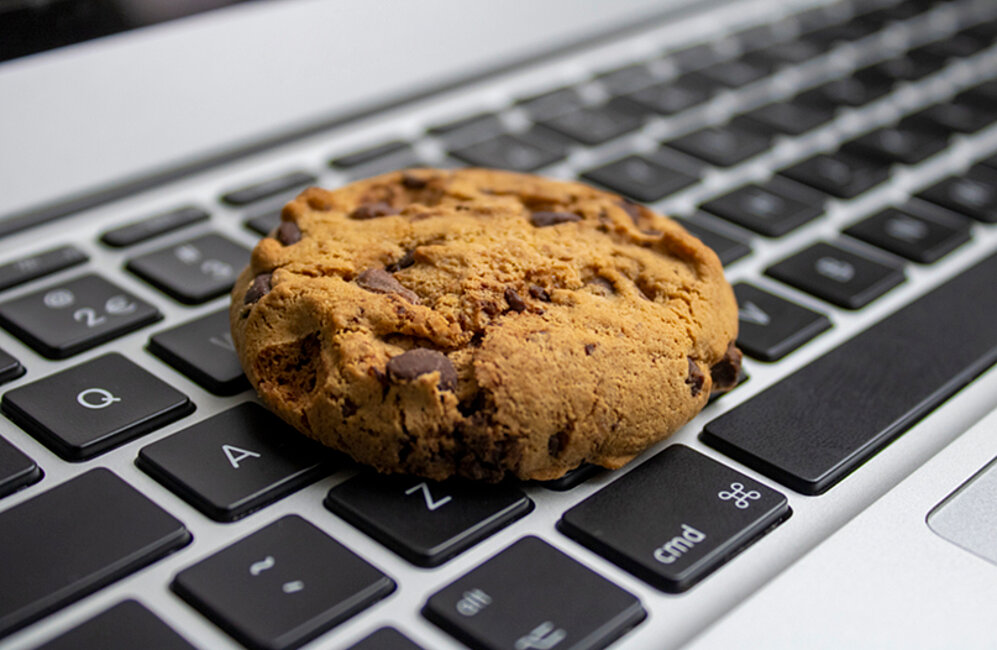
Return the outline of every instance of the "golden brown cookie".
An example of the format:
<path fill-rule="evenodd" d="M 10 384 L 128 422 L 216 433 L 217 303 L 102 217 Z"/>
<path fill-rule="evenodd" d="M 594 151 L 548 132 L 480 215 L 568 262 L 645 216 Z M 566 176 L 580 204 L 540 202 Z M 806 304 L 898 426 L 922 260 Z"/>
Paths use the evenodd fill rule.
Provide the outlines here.
<path fill-rule="evenodd" d="M 616 195 L 581 184 L 481 169 L 450 171 L 423 169 L 387 174 L 331 191 L 311 187 L 284 208 L 280 228 L 259 243 L 232 292 L 231 329 L 245 371 L 264 403 L 300 431 L 379 470 L 442 479 L 455 475 L 488 480 L 556 478 L 585 461 L 615 469 L 683 425 L 703 407 L 712 390 L 733 386 L 739 367 L 736 302 L 715 254 L 675 223 Z"/>

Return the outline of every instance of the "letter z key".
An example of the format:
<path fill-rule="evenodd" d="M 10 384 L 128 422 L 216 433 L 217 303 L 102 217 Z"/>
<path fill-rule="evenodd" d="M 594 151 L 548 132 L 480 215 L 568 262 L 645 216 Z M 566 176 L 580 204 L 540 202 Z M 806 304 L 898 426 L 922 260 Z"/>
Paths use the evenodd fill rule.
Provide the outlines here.
<path fill-rule="evenodd" d="M 558 524 L 560 530 L 626 570 L 663 591 L 675 593 L 685 591 L 730 559 L 750 543 L 790 515 L 790 510 L 785 496 L 685 446 L 673 445 L 566 512 Z"/>

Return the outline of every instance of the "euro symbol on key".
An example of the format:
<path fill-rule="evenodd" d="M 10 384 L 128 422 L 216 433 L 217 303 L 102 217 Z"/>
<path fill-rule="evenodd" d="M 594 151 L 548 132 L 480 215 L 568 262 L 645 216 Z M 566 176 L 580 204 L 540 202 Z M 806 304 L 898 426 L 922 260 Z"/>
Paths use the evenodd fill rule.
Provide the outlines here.
<path fill-rule="evenodd" d="M 89 409 L 102 409 L 107 407 L 116 402 L 120 402 L 121 398 L 115 396 L 104 388 L 89 388 L 80 392 L 76 398 L 77 402 L 82 406 Z"/>

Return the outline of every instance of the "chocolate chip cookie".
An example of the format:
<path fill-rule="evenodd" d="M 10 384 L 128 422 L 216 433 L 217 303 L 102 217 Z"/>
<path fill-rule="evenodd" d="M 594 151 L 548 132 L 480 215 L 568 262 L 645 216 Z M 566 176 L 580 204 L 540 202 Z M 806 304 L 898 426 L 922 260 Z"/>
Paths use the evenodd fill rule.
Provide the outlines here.
<path fill-rule="evenodd" d="M 682 426 L 702 408 L 712 391 L 727 389 L 736 381 L 741 355 L 733 345 L 737 331 L 737 306 L 716 255 L 674 222 L 616 195 L 581 184 L 498 171 L 417 169 L 383 175 L 331 191 L 310 187 L 283 209 L 281 226 L 258 244 L 232 292 L 231 329 L 245 372 L 265 404 L 303 433 L 384 472 L 401 472 L 436 479 L 458 476 L 497 481 L 509 475 L 523 479 L 555 479 L 584 461 L 615 469 Z"/>

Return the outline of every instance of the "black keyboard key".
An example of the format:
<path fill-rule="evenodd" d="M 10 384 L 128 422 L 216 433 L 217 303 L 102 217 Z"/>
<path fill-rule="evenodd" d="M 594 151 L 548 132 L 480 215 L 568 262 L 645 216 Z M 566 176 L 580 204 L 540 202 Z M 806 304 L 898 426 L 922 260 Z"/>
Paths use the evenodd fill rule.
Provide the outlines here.
<path fill-rule="evenodd" d="M 393 627 L 383 627 L 348 648 L 347 650 L 423 650 L 423 648 L 413 642 Z"/>
<path fill-rule="evenodd" d="M 796 136 L 801 135 L 830 121 L 835 117 L 835 112 L 832 108 L 806 104 L 801 102 L 791 100 L 766 105 L 745 114 L 746 124 L 772 135 L 779 134 L 786 134 Z"/>
<path fill-rule="evenodd" d="M 566 512 L 557 525 L 561 531 L 658 589 L 673 593 L 686 591 L 790 514 L 786 496 L 683 445 L 672 445 Z"/>
<path fill-rule="evenodd" d="M 922 110 L 904 119 L 901 124 L 910 124 L 915 128 L 940 128 L 951 132 L 965 134 L 973 134 L 992 124 L 997 118 L 997 113 L 992 106 L 986 107 L 980 106 L 972 98 L 965 96 L 960 96 L 947 103 L 937 104 Z"/>
<path fill-rule="evenodd" d="M 905 280 L 903 269 L 879 262 L 823 242 L 819 242 L 765 270 L 766 274 L 841 307 L 854 310 L 865 306 Z"/>
<path fill-rule="evenodd" d="M 186 396 L 117 353 L 110 353 L 6 392 L 3 396 L 0 408 L 13 421 L 67 460 L 78 461 L 88 459 L 194 412 L 194 406 Z"/>
<path fill-rule="evenodd" d="M 138 648 L 149 650 L 194 650 L 194 647 L 158 617 L 135 600 L 126 600 L 112 607 L 41 646 L 36 650 L 88 650 Z"/>
<path fill-rule="evenodd" d="M 700 76 L 710 81 L 732 89 L 736 89 L 759 80 L 767 76 L 772 71 L 759 60 L 753 61 L 746 58 L 741 58 L 714 64 L 701 69 L 692 74 Z"/>
<path fill-rule="evenodd" d="M 946 38 L 923 45 L 917 49 L 946 60 L 966 58 L 975 54 L 986 47 L 986 43 L 970 34 L 959 32 Z"/>
<path fill-rule="evenodd" d="M 949 143 L 949 134 L 946 130 L 927 128 L 917 128 L 907 122 L 893 126 L 881 128 L 854 139 L 842 146 L 842 150 L 856 157 L 869 156 L 885 163 L 901 163 L 911 165 L 919 163 L 947 148 Z"/>
<path fill-rule="evenodd" d="M 340 169 L 349 169 L 366 165 L 379 159 L 391 157 L 411 151 L 411 146 L 408 142 L 401 140 L 393 140 L 347 154 L 338 156 L 330 161 L 330 166 Z"/>
<path fill-rule="evenodd" d="M 740 163 L 769 149 L 771 139 L 766 135 L 746 129 L 733 124 L 728 124 L 723 126 L 708 127 L 664 143 L 673 148 L 721 167 L 729 167 Z"/>
<path fill-rule="evenodd" d="M 504 129 L 497 115 L 493 113 L 478 113 L 472 115 L 432 126 L 427 129 L 427 133 L 450 142 L 466 142 L 486 139 L 502 133 Z"/>
<path fill-rule="evenodd" d="M 652 111 L 665 115 L 671 115 L 688 109 L 703 103 L 710 99 L 713 94 L 709 86 L 696 82 L 694 78 L 683 77 L 676 80 L 663 82 L 626 95 L 626 98 Z"/>
<path fill-rule="evenodd" d="M 311 524 L 295 514 L 282 518 L 177 574 L 172 584 L 175 592 L 241 643 L 253 649 L 282 650 L 297 647 L 353 616 L 394 591 L 395 583 L 367 562 Z"/>
<path fill-rule="evenodd" d="M 208 220 L 210 216 L 205 210 L 194 206 L 187 206 L 167 212 L 158 214 L 105 232 L 100 239 L 104 244 L 114 247 L 126 247 Z"/>
<path fill-rule="evenodd" d="M 871 25 L 865 25 L 859 21 L 854 21 L 832 25 L 809 33 L 804 38 L 826 48 L 830 48 L 845 43 L 859 40 L 875 32 L 876 28 Z"/>
<path fill-rule="evenodd" d="M 778 360 L 833 326 L 825 315 L 801 306 L 745 283 L 737 283 L 734 288 L 739 310 L 739 328 L 737 346 L 751 357 L 769 362 Z"/>
<path fill-rule="evenodd" d="M 586 145 L 598 145 L 625 134 L 637 130 L 643 125 L 645 111 L 636 104 L 623 98 L 615 98 L 602 105 L 584 108 L 539 122 L 543 126 Z"/>
<path fill-rule="evenodd" d="M 701 440 L 738 461 L 803 494 L 821 494 L 847 475 L 913 424 L 997 361 L 997 292 L 993 292 L 993 280 L 997 275 L 997 254 L 991 256 L 759 394 L 706 425 Z M 813 400 L 815 394 L 834 397 Z"/>
<path fill-rule="evenodd" d="M 921 192 L 916 196 L 985 223 L 997 223 L 997 169 L 982 165 L 975 165 L 962 175 L 947 178 Z"/>
<path fill-rule="evenodd" d="M 581 108 L 583 104 L 582 98 L 576 89 L 572 87 L 565 87 L 551 91 L 517 100 L 517 105 L 528 113 L 533 120 L 543 120 Z"/>
<path fill-rule="evenodd" d="M 570 470 L 561 477 L 556 479 L 541 481 L 535 481 L 536 484 L 553 491 L 567 491 L 572 489 L 606 470 L 598 465 L 584 463 L 574 469 Z"/>
<path fill-rule="evenodd" d="M 97 275 L 85 275 L 20 297 L 0 305 L 0 324 L 41 354 L 49 358 L 59 359 L 68 357 L 133 331 L 162 318 L 157 309 Z"/>
<path fill-rule="evenodd" d="M 42 478 L 42 472 L 35 462 L 0 436 L 0 498 L 36 482 Z"/>
<path fill-rule="evenodd" d="M 637 598 L 536 537 L 525 537 L 431 596 L 423 609 L 424 616 L 466 645 L 476 650 L 506 648 L 520 650 L 550 648 L 604 648 L 643 620 L 647 614 Z"/>
<path fill-rule="evenodd" d="M 609 95 L 618 95 L 634 91 L 653 84 L 657 79 L 650 69 L 644 64 L 633 64 L 618 69 L 598 74 L 596 79 Z"/>
<path fill-rule="evenodd" d="M 209 234 L 136 257 L 128 261 L 126 268 L 170 296 L 186 304 L 199 304 L 229 292 L 239 272 L 248 264 L 250 251 L 245 247 L 217 234 Z"/>
<path fill-rule="evenodd" d="M 694 184 L 699 178 L 657 163 L 643 156 L 632 155 L 584 172 L 580 176 L 586 180 L 594 182 L 641 202 L 653 202 Z"/>
<path fill-rule="evenodd" d="M 800 101 L 826 107 L 835 108 L 842 106 L 856 107 L 865 105 L 886 95 L 893 89 L 894 80 L 877 70 L 869 68 L 865 68 L 854 73 L 850 76 L 828 82 L 798 96 Z"/>
<path fill-rule="evenodd" d="M 6 383 L 22 376 L 25 372 L 24 366 L 14 357 L 0 348 L 0 383 Z"/>
<path fill-rule="evenodd" d="M 534 141 L 508 134 L 503 134 L 494 138 L 475 143 L 462 148 L 451 150 L 450 155 L 468 164 L 479 167 L 487 167 L 511 170 L 521 172 L 532 172 L 561 160 L 565 154 L 545 149 Z"/>
<path fill-rule="evenodd" d="M 667 57 L 672 60 L 676 67 L 680 70 L 684 72 L 695 70 L 713 64 L 722 60 L 722 56 L 718 50 L 714 48 L 713 43 L 705 43 L 677 51 L 668 53 Z"/>
<path fill-rule="evenodd" d="M 145 566 L 188 544 L 191 536 L 182 523 L 106 469 L 94 469 L 38 495 L 0 514 L 0 555 L 3 559 L 3 588 L 0 592 L 0 638 Z"/>
<path fill-rule="evenodd" d="M 997 80 L 992 80 L 973 87 L 960 95 L 966 102 L 985 107 L 989 106 L 993 107 L 994 102 L 997 102 Z"/>
<path fill-rule="evenodd" d="M 775 176 L 764 185 L 749 184 L 708 202 L 702 206 L 704 210 L 768 237 L 779 237 L 816 218 L 824 213 L 824 197 L 820 193 Z"/>
<path fill-rule="evenodd" d="M 281 221 L 281 208 L 271 208 L 252 215 L 247 218 L 244 223 L 246 227 L 262 236 L 267 236 L 275 230 L 279 225 Z"/>
<path fill-rule="evenodd" d="M 30 281 L 83 263 L 88 260 L 88 256 L 80 250 L 75 247 L 67 245 L 32 255 L 0 266 L 0 291 L 5 290 Z"/>
<path fill-rule="evenodd" d="M 764 58 L 773 64 L 796 65 L 806 62 L 822 54 L 826 50 L 820 44 L 803 39 L 798 39 L 774 44 L 756 52 L 755 56 Z"/>
<path fill-rule="evenodd" d="M 844 233 L 916 262 L 924 264 L 932 263 L 970 240 L 970 223 L 968 219 L 923 202 L 913 202 L 902 208 L 888 208 L 846 229 Z"/>
<path fill-rule="evenodd" d="M 905 81 L 910 82 L 917 81 L 940 70 L 945 64 L 946 59 L 923 49 L 915 49 L 875 65 L 872 68 L 897 81 Z"/>
<path fill-rule="evenodd" d="M 676 219 L 684 228 L 710 248 L 716 252 L 721 262 L 725 266 L 751 253 L 751 248 L 745 243 L 722 234 L 704 225 L 700 222 L 683 219 Z"/>
<path fill-rule="evenodd" d="M 364 472 L 331 489 L 324 502 L 327 508 L 411 562 L 424 567 L 438 566 L 533 510 L 533 502 L 515 485 L 486 485 L 457 481 L 440 483 L 414 478 L 390 477 Z"/>
<path fill-rule="evenodd" d="M 877 160 L 841 151 L 830 154 L 820 154 L 782 170 L 781 174 L 794 180 L 816 188 L 839 198 L 853 198 L 887 180 L 890 174 L 890 166 Z"/>
<path fill-rule="evenodd" d="M 246 402 L 142 448 L 135 462 L 139 467 L 211 518 L 225 523 L 239 519 L 325 476 L 328 472 L 328 449 L 298 433 L 274 415 L 255 403 Z"/>
<path fill-rule="evenodd" d="M 185 324 L 153 335 L 149 340 L 148 349 L 152 352 L 211 392 L 220 395 L 233 395 L 247 389 L 249 385 L 235 351 L 229 324 L 228 309 L 223 309 Z"/>
<path fill-rule="evenodd" d="M 222 195 L 221 200 L 230 205 L 240 207 L 312 184 L 316 182 L 316 177 L 308 173 L 300 171 L 295 171 L 234 190 L 228 192 Z"/>

